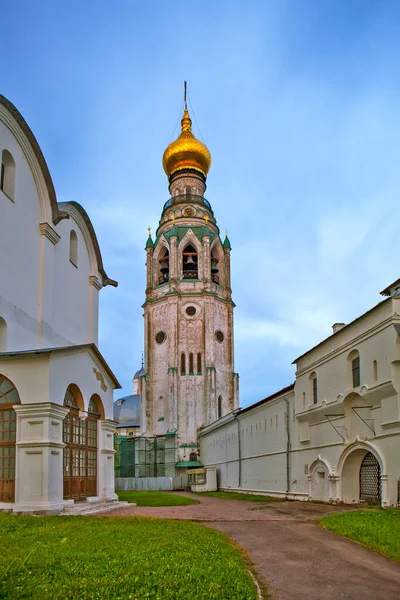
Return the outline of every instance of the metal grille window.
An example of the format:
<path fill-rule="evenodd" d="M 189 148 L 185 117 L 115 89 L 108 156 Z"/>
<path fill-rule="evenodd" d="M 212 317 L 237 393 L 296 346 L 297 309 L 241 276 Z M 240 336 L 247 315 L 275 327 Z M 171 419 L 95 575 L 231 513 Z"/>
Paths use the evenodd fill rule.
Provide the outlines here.
<path fill-rule="evenodd" d="M 368 452 L 365 456 L 361 464 L 360 471 L 360 502 L 372 504 L 380 503 L 381 497 L 380 472 L 380 467 L 376 458 L 372 453 Z"/>
<path fill-rule="evenodd" d="M 352 379 L 353 387 L 358 387 L 360 384 L 360 357 L 358 356 L 352 360 Z"/>

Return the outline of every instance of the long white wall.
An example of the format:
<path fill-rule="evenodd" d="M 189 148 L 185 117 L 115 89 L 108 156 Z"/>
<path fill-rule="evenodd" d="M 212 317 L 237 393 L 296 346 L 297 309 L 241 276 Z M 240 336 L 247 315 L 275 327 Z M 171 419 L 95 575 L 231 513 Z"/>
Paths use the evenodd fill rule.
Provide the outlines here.
<path fill-rule="evenodd" d="M 269 493 L 298 498 L 352 503 L 360 500 L 359 474 L 362 460 L 369 451 L 379 463 L 382 506 L 397 506 L 400 483 L 400 350 L 400 298 L 395 296 L 382 303 L 299 358 L 294 389 L 285 391 L 242 411 L 232 413 L 200 431 L 201 459 L 205 466 L 217 466 L 219 487 Z M 360 356 L 360 385 L 353 387 L 351 359 L 355 352 Z M 317 398 L 313 397 L 313 376 L 317 378 Z"/>

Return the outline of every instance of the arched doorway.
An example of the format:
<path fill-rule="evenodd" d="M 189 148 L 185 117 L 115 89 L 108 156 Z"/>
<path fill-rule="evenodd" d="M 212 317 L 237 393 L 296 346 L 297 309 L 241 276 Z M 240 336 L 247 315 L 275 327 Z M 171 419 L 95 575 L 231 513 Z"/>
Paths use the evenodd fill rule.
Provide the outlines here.
<path fill-rule="evenodd" d="M 16 439 L 16 414 L 13 405 L 20 404 L 20 400 L 19 395 L 13 383 L 5 377 L 0 374 L 0 502 L 14 502 L 15 498 L 15 463 L 16 449 L 15 445 Z"/>
<path fill-rule="evenodd" d="M 85 500 L 88 496 L 97 496 L 97 428 L 101 413 L 101 401 L 94 396 L 90 400 L 88 408 L 88 415 L 86 419 L 79 419 L 79 411 L 83 406 L 83 400 L 78 387 L 72 384 L 67 390 L 64 400 L 64 405 L 70 409 L 64 420 L 63 427 L 63 440 L 66 445 L 64 449 L 64 499 Z"/>
<path fill-rule="evenodd" d="M 367 452 L 361 463 L 359 475 L 360 485 L 360 502 L 371 504 L 380 504 L 381 500 L 380 469 L 379 463 L 375 456 L 370 452 Z"/>

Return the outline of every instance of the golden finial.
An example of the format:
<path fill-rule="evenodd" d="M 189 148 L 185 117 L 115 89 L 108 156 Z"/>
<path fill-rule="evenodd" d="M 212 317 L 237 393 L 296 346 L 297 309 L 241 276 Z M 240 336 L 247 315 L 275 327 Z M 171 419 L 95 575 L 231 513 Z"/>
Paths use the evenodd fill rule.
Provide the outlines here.
<path fill-rule="evenodd" d="M 148 227 L 148 232 L 150 238 L 151 235 L 151 227 Z"/>
<path fill-rule="evenodd" d="M 186 169 L 192 169 L 201 173 L 206 177 L 211 164 L 211 156 L 209 150 L 203 143 L 196 139 L 192 131 L 192 121 L 189 115 L 187 104 L 187 84 L 185 80 L 184 85 L 184 112 L 181 121 L 181 132 L 177 139 L 170 144 L 163 153 L 163 167 L 169 179 L 174 172 Z"/>
<path fill-rule="evenodd" d="M 208 225 L 209 218 L 208 214 L 207 216 L 206 214 L 205 219 L 205 220 Z"/>

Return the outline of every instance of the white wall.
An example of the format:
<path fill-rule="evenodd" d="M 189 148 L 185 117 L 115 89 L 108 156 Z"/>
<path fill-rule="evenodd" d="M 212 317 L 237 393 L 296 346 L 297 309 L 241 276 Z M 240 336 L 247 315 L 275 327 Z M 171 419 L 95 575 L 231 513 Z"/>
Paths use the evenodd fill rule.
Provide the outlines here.
<path fill-rule="evenodd" d="M 51 214 L 50 199 L 46 196 L 47 208 L 43 208 L 43 189 L 40 197 L 32 168 L 40 172 L 41 167 L 37 162 L 32 166 L 32 151 L 29 159 L 16 136 L 4 122 L 4 106 L 0 115 L 0 153 L 6 148 L 12 155 L 15 162 L 15 193 L 13 202 L 0 190 L 0 301 L 0 316 L 7 324 L 7 341 L 6 350 L 22 350 L 92 342 L 97 343 L 98 314 L 98 287 L 101 287 L 102 278 L 98 270 L 93 247 L 86 225 L 75 209 L 69 210 L 70 218 L 61 220 L 56 226 L 50 219 L 42 221 Z M 78 237 L 78 268 L 69 261 L 70 230 L 75 229 Z M 22 143 L 29 145 L 26 137 L 13 117 L 7 114 L 8 123 L 12 122 Z M 98 281 L 98 286 L 90 285 L 90 275 Z"/>

